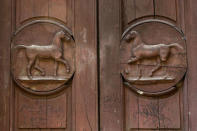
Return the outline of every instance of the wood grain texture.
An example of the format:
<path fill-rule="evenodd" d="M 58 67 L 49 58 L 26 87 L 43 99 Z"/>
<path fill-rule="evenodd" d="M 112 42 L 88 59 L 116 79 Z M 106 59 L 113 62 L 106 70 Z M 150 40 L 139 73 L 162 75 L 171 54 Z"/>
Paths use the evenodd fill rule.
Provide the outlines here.
<path fill-rule="evenodd" d="M 188 94 L 188 78 L 186 75 L 186 78 L 184 82 L 183 88 L 182 88 L 181 92 L 182 96 L 181 94 L 180 96 L 182 103 L 181 107 L 182 105 L 182 110 L 181 110 L 183 115 L 182 116 L 181 126 L 182 125 L 184 126 L 182 126 L 184 131 L 188 131 L 189 129 L 189 123 L 188 119 L 189 121 L 189 117 L 188 113 L 189 109 Z"/>
<path fill-rule="evenodd" d="M 17 94 L 17 108 L 18 114 L 16 115 L 18 119 L 17 124 L 18 122 L 18 128 L 47 128 L 46 126 L 47 122 L 46 113 L 47 113 L 46 106 L 46 97 L 42 99 L 34 98 L 32 98 L 28 96 L 22 95 L 19 91 Z"/>
<path fill-rule="evenodd" d="M 26 20 L 34 17 L 47 16 L 48 16 L 48 12 L 49 2 L 48 0 L 39 0 L 39 2 L 38 2 L 34 0 L 27 0 L 29 1 L 23 0 L 20 0 L 16 1 L 16 24 L 17 26 Z"/>
<path fill-rule="evenodd" d="M 17 126 L 16 131 L 21 131 L 25 130 L 29 131 L 33 130 L 50 131 L 70 131 L 72 126 L 72 122 L 70 118 L 72 118 L 71 110 L 71 106 L 67 106 L 67 105 L 71 105 L 71 101 L 67 101 L 72 98 L 71 97 L 71 88 L 69 88 L 57 95 L 46 97 L 40 97 L 30 96 L 26 94 L 22 93 L 18 90 L 16 90 L 16 105 L 18 109 L 18 114 L 16 114 L 16 123 L 17 121 L 16 128 Z"/>
<path fill-rule="evenodd" d="M 47 113 L 46 115 L 47 121 L 46 126 L 47 124 L 47 128 L 66 128 L 67 120 L 67 97 L 66 93 L 65 93 L 60 96 L 53 98 L 47 99 L 46 105 L 47 103 L 47 110 L 46 108 Z"/>
<path fill-rule="evenodd" d="M 181 110 L 180 101 L 181 103 L 179 96 L 180 98 L 180 92 L 178 92 L 173 95 L 169 97 L 165 98 L 163 98 L 159 99 L 159 116 L 160 128 L 164 128 L 165 130 L 165 128 L 174 129 L 180 129 L 181 127 L 181 116 L 183 116 L 179 114 L 181 114 L 180 108 Z"/>
<path fill-rule="evenodd" d="M 182 115 L 180 115 L 181 113 L 181 106 L 180 104 L 181 102 L 179 98 L 181 92 L 180 91 L 176 93 L 171 96 L 159 98 L 160 99 L 156 98 L 142 97 L 137 95 L 130 90 L 129 89 L 125 89 L 125 114 L 126 126 L 126 130 L 131 130 L 138 129 L 142 130 L 147 129 L 151 130 L 152 129 L 169 129 L 176 130 L 181 128 L 180 124 Z"/>
<path fill-rule="evenodd" d="M 56 18 L 65 22 L 66 24 L 67 20 L 67 16 L 68 17 L 67 13 L 68 7 L 68 3 L 66 3 L 70 0 L 60 0 L 56 1 L 52 0 L 49 0 L 49 16 L 52 17 Z"/>
<path fill-rule="evenodd" d="M 169 18 L 175 21 L 177 20 L 177 5 L 176 0 L 155 0 L 155 15 L 162 16 Z"/>
<path fill-rule="evenodd" d="M 15 23 L 17 26 L 23 21 L 29 18 L 32 18 L 34 16 L 33 9 L 34 11 L 33 3 L 34 5 L 34 0 L 28 0 L 30 1 L 22 0 L 18 0 L 16 3 L 16 23 Z"/>
<path fill-rule="evenodd" d="M 99 3 L 99 26 L 100 48 L 100 52 L 99 50 L 100 58 L 100 125 L 101 131 L 123 131 L 123 96 L 123 89 L 119 72 L 120 68 L 119 55 L 119 49 L 121 33 L 121 19 L 120 15 L 121 7 L 121 1 L 119 0 L 100 0 Z"/>
<path fill-rule="evenodd" d="M 184 92 L 179 91 L 172 95 L 166 96 L 168 97 L 155 98 L 153 99 L 148 97 L 144 97 L 138 96 L 127 89 L 125 91 L 125 112 L 126 130 L 146 130 L 150 131 L 155 130 L 165 130 L 169 129 L 170 131 L 175 130 L 183 130 L 181 125 L 181 121 L 183 123 L 187 121 L 187 120 L 183 120 L 183 116 L 182 111 L 184 107 L 186 112 L 187 110 L 187 105 L 186 107 L 182 105 L 182 97 L 186 102 L 185 92 L 187 92 L 185 88 L 184 86 Z M 145 17 L 149 15 L 148 7 L 151 7 L 150 12 L 151 12 L 152 9 L 152 14 L 150 13 L 151 15 L 160 15 L 167 17 L 174 20 L 178 19 L 177 23 L 176 21 L 177 26 L 181 25 L 180 27 L 184 29 L 184 18 L 183 20 L 184 14 L 180 13 L 184 10 L 181 7 L 184 7 L 183 2 L 181 5 L 180 1 L 168 1 L 156 0 L 154 1 L 156 2 L 151 5 L 149 1 L 142 1 L 144 0 L 138 1 L 126 0 L 122 2 L 124 3 L 123 9 L 124 26 L 129 23 L 128 18 L 129 18 L 133 20 L 137 20 L 140 16 Z M 130 4 L 136 8 L 135 10 L 130 8 L 131 9 L 126 9 L 129 7 L 127 3 L 130 2 Z M 139 113 L 138 119 L 134 119 L 135 112 Z M 182 6 L 178 7 L 180 12 L 179 12 L 177 12 L 177 6 Z M 187 117 L 184 117 L 184 119 L 187 119 Z M 137 5 L 139 6 L 137 9 Z M 155 14 L 154 14 L 154 10 L 155 10 Z M 128 13 L 130 10 L 130 14 Z M 135 15 L 133 14 L 135 11 Z M 139 107 L 139 109 L 136 108 Z M 135 103 L 133 104 L 130 103 Z"/>
<path fill-rule="evenodd" d="M 12 14 L 11 10 L 10 10 L 12 6 L 11 5 L 11 0 L 2 0 L 0 6 L 0 18 L 1 16 L 0 25 L 0 29 L 1 27 L 0 34 L 0 71 L 1 69 L 0 78 L 0 84 L 1 82 L 0 89 L 0 130 L 7 131 L 10 129 L 10 125 L 9 121 L 10 111 L 9 113 L 10 107 L 9 103 L 10 97 L 10 92 L 9 92 L 11 88 L 10 87 L 10 42 L 12 26 L 11 24 L 12 18 L 11 14 Z"/>
<path fill-rule="evenodd" d="M 33 14 L 33 17 L 48 16 L 49 14 L 49 10 L 48 12 L 49 8 L 49 0 L 39 0 L 39 2 L 35 0 L 34 0 L 32 5 L 30 6 L 33 6 L 33 12 L 32 10 Z M 22 7 L 24 7 L 23 3 L 22 2 Z"/>
<path fill-rule="evenodd" d="M 96 33 L 97 35 L 96 24 L 96 0 L 75 0 L 75 7 L 74 5 L 75 11 L 75 22 L 74 33 L 76 45 L 76 70 L 74 79 L 73 94 L 74 92 L 73 98 L 74 112 L 73 112 L 75 115 L 74 119 L 75 123 L 73 125 L 73 130 L 80 131 L 97 131 L 98 129 L 98 100 L 97 87 L 98 83 L 97 78 L 98 80 L 97 73 L 97 38 Z"/>
<path fill-rule="evenodd" d="M 136 5 L 135 7 L 136 3 L 135 5 L 135 0 L 123 0 L 123 10 L 122 8 L 123 12 L 123 24 L 126 25 L 130 22 L 136 18 L 136 7 L 135 9 Z"/>
<path fill-rule="evenodd" d="M 123 22 L 124 26 L 125 26 L 130 23 L 134 20 L 142 17 L 153 16 L 154 14 L 154 4 L 153 0 L 123 0 Z"/>
<path fill-rule="evenodd" d="M 141 129 L 145 128 L 146 129 L 155 129 L 159 128 L 159 106 L 158 99 L 145 97 L 139 97 L 139 128 Z"/>
<path fill-rule="evenodd" d="M 189 108 L 188 112 L 189 120 L 189 129 L 190 131 L 194 131 L 197 130 L 196 122 L 197 120 L 197 111 L 196 113 L 197 105 L 197 96 L 196 94 L 197 90 L 196 86 L 197 76 L 197 69 L 196 71 L 197 63 L 196 57 L 197 53 L 196 51 L 197 49 L 197 29 L 196 31 L 197 25 L 197 7 L 196 9 L 197 1 L 195 0 L 191 0 L 189 1 L 185 1 L 186 7 L 185 14 L 186 14 L 185 18 L 186 22 L 186 31 L 188 50 L 187 49 L 188 57 L 188 72 L 187 76 L 188 96 L 188 100 Z"/>
<path fill-rule="evenodd" d="M 135 128 L 136 130 L 139 126 L 139 104 L 138 106 L 139 100 L 138 95 L 130 90 L 126 87 L 125 88 L 125 115 L 126 127 L 126 131 Z"/>
<path fill-rule="evenodd" d="M 154 15 L 154 9 L 153 0 L 136 0 L 136 18 L 138 18 L 146 16 Z"/>
<path fill-rule="evenodd" d="M 98 112 L 98 104 L 100 105 L 100 131 L 124 131 L 124 123 L 126 126 L 126 131 L 174 131 L 172 130 L 181 131 L 196 131 L 197 112 L 196 114 L 197 102 L 196 90 L 197 73 L 196 69 L 197 65 L 196 59 L 197 41 L 197 17 L 196 0 L 185 0 L 186 12 L 186 31 L 188 47 L 188 52 L 189 72 L 186 77 L 185 85 L 182 92 L 177 92 L 173 95 L 164 98 L 154 99 L 139 96 L 135 94 L 128 89 L 123 90 L 121 80 L 119 72 L 119 44 L 121 33 L 121 27 L 122 19 L 120 10 L 121 7 L 120 0 L 99 0 L 99 25 L 100 49 L 99 53 L 100 67 L 100 91 L 101 97 L 100 103 L 98 103 L 98 97 L 97 86 L 98 82 L 97 69 L 97 32 L 96 27 L 98 23 L 96 21 L 96 0 L 75 0 L 74 2 L 63 0 L 56 1 L 50 0 L 40 0 L 39 2 L 35 0 L 16 0 L 16 25 L 18 26 L 27 19 L 34 17 L 45 16 L 49 16 L 57 18 L 65 22 L 74 32 L 77 44 L 77 69 L 72 88 L 71 87 L 59 96 L 54 97 L 40 98 L 22 94 L 20 90 L 16 90 L 16 97 L 12 98 L 16 100 L 16 113 L 14 117 L 8 112 L 14 110 L 9 108 L 9 103 L 14 104 L 11 97 L 10 88 L 10 58 L 11 10 L 11 0 L 2 0 L 0 6 L 0 15 L 2 19 L 0 21 L 0 46 L 4 48 L 0 48 L 0 67 L 1 71 L 0 78 L 1 85 L 0 90 L 0 130 L 5 131 L 13 130 L 28 131 L 99 131 Z M 139 17 L 145 17 L 149 15 L 153 15 L 153 0 L 125 0 L 124 7 L 125 13 L 123 14 L 124 20 L 124 25 Z M 183 16 L 183 13 L 176 16 L 175 5 L 175 0 L 156 0 L 156 15 L 160 15 L 169 17 L 174 20 L 184 28 L 184 20 L 178 17 Z M 12 128 L 12 124 L 9 119 L 13 118 L 17 121 L 12 120 L 17 124 L 16 128 Z M 23 126 L 35 128 L 44 128 L 42 129 L 22 129 Z M 39 120 L 35 122 L 29 121 L 30 116 Z M 45 129 L 57 127 L 67 129 Z M 73 10 L 72 10 L 75 2 L 75 15 Z M 181 112 L 184 108 L 184 119 Z M 184 107 L 180 103 L 182 103 L 184 98 Z M 17 125 L 22 125 L 20 130 Z M 17 88 L 15 85 L 11 88 Z M 189 124 L 186 123 L 189 118 Z M 123 99 L 126 102 L 123 104 Z M 57 123 L 64 123 L 59 125 Z M 156 129 L 159 127 L 163 129 Z"/>
<path fill-rule="evenodd" d="M 38 129 L 47 128 L 47 106 L 46 97 L 39 98 L 35 98 L 34 96 L 23 95 L 21 91 L 22 90 L 15 90 L 16 94 L 16 100 L 15 119 L 16 120 L 15 123 L 17 123 L 15 129 L 16 130 L 20 130 L 20 128 L 25 128 L 28 130 L 34 129 Z M 21 5 L 17 8 L 16 6 L 16 11 L 18 11 L 16 14 L 16 19 L 18 18 L 19 21 L 15 24 L 17 24 L 16 27 L 21 25 L 22 23 L 28 19 L 36 17 L 44 16 L 48 16 L 48 0 L 42 0 L 38 2 L 34 1 L 34 0 L 29 3 L 23 0 L 18 0 L 20 1 L 17 1 L 16 5 Z M 41 35 L 37 35 L 37 37 L 35 34 L 31 36 L 28 36 L 28 38 L 34 37 L 34 38 L 39 40 L 43 40 L 45 34 Z M 42 28 L 38 26 L 39 27 L 35 27 L 36 32 L 38 32 L 43 29 Z M 18 88 L 17 85 L 14 84 L 14 89 Z M 43 5 L 43 9 L 42 7 Z"/>
<path fill-rule="evenodd" d="M 24 96 L 17 97 L 16 108 L 16 113 L 15 115 L 16 119 L 15 123 L 19 122 L 15 125 L 16 130 L 38 131 L 36 130 L 43 131 L 53 131 L 72 130 L 72 113 L 71 107 L 72 109 L 71 92 L 71 87 L 67 87 L 69 88 L 64 92 L 56 96 L 50 97 L 42 97 L 34 98 L 34 96 L 28 95 L 29 96 L 24 95 Z M 65 12 L 67 9 L 67 3 L 64 1 L 53 2 L 48 0 L 42 0 L 38 2 L 36 1 L 23 2 L 23 0 L 18 0 L 16 4 L 16 15 L 17 23 L 16 21 L 17 26 L 18 26 L 27 19 L 36 17 L 40 17 L 42 16 L 47 18 L 50 14 L 52 18 L 62 19 L 65 23 L 67 22 L 65 18 L 67 17 L 67 13 Z M 43 40 L 46 35 L 42 34 L 43 35 L 35 36 L 30 36 L 36 38 L 34 39 Z M 40 27 L 36 28 L 35 30 L 39 31 L 46 27 L 43 24 L 42 28 Z M 23 107 L 29 108 L 21 112 L 20 110 Z M 20 94 L 21 92 L 20 90 L 16 90 L 16 93 Z M 69 25 L 71 26 L 74 24 L 69 24 L 73 21 L 68 21 Z M 48 31 L 52 31 L 52 29 L 48 27 Z M 61 9 L 59 6 L 61 2 Z M 38 111 L 38 113 L 34 112 L 32 111 Z M 21 129 L 23 128 L 30 128 L 28 129 Z M 60 11 L 64 12 L 65 13 L 60 13 Z M 18 88 L 15 85 L 14 88 Z M 72 13 L 72 8 L 70 8 Z M 66 105 L 69 104 L 69 106 Z M 64 16 L 61 15 L 63 14 Z M 40 129 L 35 129 L 38 128 Z"/>

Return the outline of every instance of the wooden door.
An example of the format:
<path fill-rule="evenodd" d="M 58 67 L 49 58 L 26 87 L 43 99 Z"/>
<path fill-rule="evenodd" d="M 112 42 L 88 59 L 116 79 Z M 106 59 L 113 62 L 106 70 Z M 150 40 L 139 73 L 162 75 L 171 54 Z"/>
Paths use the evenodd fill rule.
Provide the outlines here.
<path fill-rule="evenodd" d="M 1 84 L 0 89 L 0 130 L 5 131 L 196 131 L 197 127 L 195 123 L 197 118 L 196 107 L 197 109 L 196 94 L 196 46 L 195 44 L 197 36 L 196 27 L 197 20 L 196 13 L 196 6 L 197 2 L 194 0 L 1 0 L 0 5 L 0 71 L 0 80 Z"/>
<path fill-rule="evenodd" d="M 97 66 L 97 53 L 96 4 L 96 0 L 89 0 L 85 2 L 80 0 L 1 0 L 1 9 L 0 13 L 1 19 L 1 29 L 0 33 L 1 39 L 1 45 L 0 52 L 1 62 L 0 66 L 1 70 L 0 106 L 0 131 L 69 131 L 73 130 L 80 131 L 94 131 L 98 130 L 98 117 Z"/>
<path fill-rule="evenodd" d="M 195 82 L 195 57 L 196 55 L 195 50 L 196 32 L 194 28 L 196 24 L 196 1 L 190 0 L 99 0 L 99 29 L 100 77 L 100 129 L 104 131 L 172 131 L 176 130 L 181 131 L 196 130 L 196 126 L 194 122 L 196 119 L 196 113 L 194 108 L 196 107 Z M 170 47 L 163 50 L 164 45 Z M 173 48 L 177 48 L 176 52 Z M 188 72 L 186 75 L 186 69 Z"/>

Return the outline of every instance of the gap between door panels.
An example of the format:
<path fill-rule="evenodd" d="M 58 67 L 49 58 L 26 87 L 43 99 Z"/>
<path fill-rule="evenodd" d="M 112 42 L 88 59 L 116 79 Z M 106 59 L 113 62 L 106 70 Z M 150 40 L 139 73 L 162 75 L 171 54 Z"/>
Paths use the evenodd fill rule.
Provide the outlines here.
<path fill-rule="evenodd" d="M 98 88 L 97 86 L 98 96 L 98 131 L 100 131 L 100 41 L 99 37 L 100 39 L 99 32 L 99 0 L 96 0 L 96 26 L 97 34 L 96 32 L 97 36 L 97 76 L 98 74 L 97 78 L 98 78 L 97 83 L 98 85 L 97 84 Z"/>

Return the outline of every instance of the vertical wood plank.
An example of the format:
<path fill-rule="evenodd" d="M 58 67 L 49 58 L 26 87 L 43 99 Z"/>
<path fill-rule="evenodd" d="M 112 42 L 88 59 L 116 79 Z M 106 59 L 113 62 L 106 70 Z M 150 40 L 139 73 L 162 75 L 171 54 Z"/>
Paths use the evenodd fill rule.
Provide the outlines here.
<path fill-rule="evenodd" d="M 68 0 L 59 0 L 55 1 L 53 0 L 49 0 L 49 16 L 51 17 L 58 18 L 60 20 L 64 21 L 66 24 L 67 20 L 67 12 L 68 4 Z"/>
<path fill-rule="evenodd" d="M 22 22 L 25 20 L 34 16 L 34 11 L 33 13 L 34 8 L 33 6 L 34 4 L 34 0 L 27 0 L 29 1 L 25 0 L 17 0 L 16 3 L 16 24 L 17 26 Z"/>
<path fill-rule="evenodd" d="M 12 19 L 11 14 L 12 14 L 10 8 L 11 10 L 11 0 L 1 0 L 0 9 L 0 15 L 1 19 L 0 20 L 0 53 L 0 71 L 1 69 L 0 78 L 0 84 L 1 82 L 0 89 L 0 130 L 7 131 L 10 129 L 9 126 L 9 115 L 10 105 L 9 107 L 10 94 L 9 92 L 11 88 L 10 85 L 10 47 L 11 29 L 11 23 Z"/>
<path fill-rule="evenodd" d="M 67 98 L 66 93 L 62 94 L 60 95 L 62 96 L 58 96 L 54 98 L 48 98 L 47 101 L 47 128 L 66 128 L 67 119 L 66 121 L 67 115 Z"/>
<path fill-rule="evenodd" d="M 183 103 L 182 104 L 182 120 L 181 124 L 183 125 L 183 129 L 184 131 L 188 131 L 189 129 L 189 123 L 188 119 L 189 121 L 189 117 L 188 112 L 189 112 L 189 108 L 188 104 L 189 106 L 188 95 L 188 79 L 187 74 L 184 82 L 184 86 L 182 87 L 181 94 L 182 94 L 181 99 Z"/>
<path fill-rule="evenodd" d="M 33 97 L 35 96 L 30 96 L 22 95 L 21 90 L 16 90 L 16 99 L 17 99 L 15 112 L 16 114 L 16 119 L 15 123 L 17 123 L 15 131 L 16 129 L 21 130 L 17 128 L 31 128 L 29 129 L 25 129 L 28 130 L 35 130 L 35 131 L 40 130 L 42 129 L 35 129 L 38 128 L 47 128 L 47 110 L 46 97 L 38 98 Z M 40 1 L 33 0 L 27 1 L 21 0 L 17 0 L 16 3 L 17 7 L 16 8 L 16 16 L 17 22 L 16 20 L 18 27 L 23 22 L 28 19 L 41 16 L 48 17 L 48 11 L 49 13 L 48 4 L 48 0 L 38 0 Z M 44 34 L 41 36 L 32 36 L 35 37 L 37 39 L 43 39 Z M 38 31 L 38 32 L 43 29 L 41 27 L 37 27 L 36 31 Z M 16 85 L 13 85 L 15 89 L 17 88 Z"/>
<path fill-rule="evenodd" d="M 48 16 L 49 12 L 49 0 L 41 0 L 37 1 L 36 0 L 32 1 L 35 2 L 30 6 L 33 6 L 33 17 Z M 23 4 L 22 2 L 22 6 L 25 6 Z M 25 14 L 24 12 L 23 14 Z M 29 18 L 31 18 L 30 16 Z"/>
<path fill-rule="evenodd" d="M 146 16 L 154 15 L 154 7 L 153 0 L 135 0 L 136 2 L 136 8 L 135 6 L 136 10 L 136 18 L 138 18 Z"/>
<path fill-rule="evenodd" d="M 163 98 L 159 99 L 159 114 L 160 128 L 165 128 L 176 129 L 180 129 L 181 127 L 181 123 L 180 125 L 181 119 L 181 114 L 180 110 L 181 106 L 180 107 L 180 102 L 179 95 L 180 97 L 180 92 L 178 92 L 174 94 L 173 95 L 166 98 Z"/>
<path fill-rule="evenodd" d="M 119 51 L 121 32 L 121 0 L 100 0 L 99 3 L 99 20 L 100 54 L 100 125 L 101 131 L 123 131 L 123 118 L 124 120 L 123 113 L 123 89 L 119 72 L 120 72 Z"/>
<path fill-rule="evenodd" d="M 197 130 L 196 122 L 197 120 L 197 111 L 196 113 L 197 105 L 197 96 L 196 94 L 197 90 L 196 86 L 197 76 L 197 62 L 196 58 L 197 52 L 196 53 L 197 47 L 197 26 L 197 22 L 196 24 L 197 18 L 197 7 L 196 9 L 197 1 L 195 0 L 185 0 L 186 8 L 188 10 L 185 10 L 186 18 L 185 16 L 186 23 L 186 27 L 187 45 L 188 65 L 188 72 L 187 76 L 188 86 L 188 98 L 189 110 L 187 115 L 189 115 L 189 129 L 190 131 L 194 131 Z"/>
<path fill-rule="evenodd" d="M 155 0 L 155 14 L 159 16 L 163 16 L 169 18 L 170 18 L 175 21 L 177 20 L 177 9 L 176 0 Z"/>
<path fill-rule="evenodd" d="M 96 33 L 97 35 L 96 24 L 96 0 L 75 0 L 75 26 L 74 33 L 76 44 L 76 71 L 74 81 L 74 85 L 73 87 L 75 92 L 73 96 L 75 101 L 73 101 L 73 104 L 75 104 L 75 126 L 73 130 L 80 131 L 97 131 L 98 129 L 98 106 L 97 81 L 97 40 Z"/>
<path fill-rule="evenodd" d="M 48 0 L 39 0 L 39 2 L 35 0 L 17 0 L 16 3 L 16 25 L 18 26 L 26 20 L 34 17 L 47 16 L 48 16 L 48 9 L 49 5 Z"/>
<path fill-rule="evenodd" d="M 16 95 L 17 111 L 17 118 L 18 128 L 33 128 L 31 129 L 38 128 L 46 128 L 46 124 L 47 120 L 46 115 L 46 98 L 37 98 L 24 95 L 18 90 L 17 91 Z"/>
<path fill-rule="evenodd" d="M 176 0 L 177 10 L 177 24 L 185 34 L 186 30 L 185 32 L 185 14 L 186 16 L 185 11 L 185 5 L 184 0 L 180 1 L 181 0 Z"/>
<path fill-rule="evenodd" d="M 154 15 L 154 4 L 153 0 L 124 0 L 123 3 L 123 15 L 124 21 L 123 23 L 125 27 L 128 23 L 129 23 L 136 19 L 137 18 L 150 16 Z"/>
<path fill-rule="evenodd" d="M 136 12 L 135 5 L 135 0 L 123 0 L 123 12 L 124 10 L 123 14 L 124 22 L 124 26 L 125 26 L 130 22 L 136 18 L 136 14 L 135 10 Z"/>
<path fill-rule="evenodd" d="M 137 129 L 139 124 L 139 112 L 138 107 L 139 109 L 138 102 L 138 95 L 134 93 L 126 87 L 125 88 L 125 115 L 126 127 L 126 131 L 128 131 L 133 128 Z"/>
<path fill-rule="evenodd" d="M 159 103 L 157 98 L 140 97 L 139 95 L 139 128 L 142 129 L 155 129 L 159 128 Z"/>

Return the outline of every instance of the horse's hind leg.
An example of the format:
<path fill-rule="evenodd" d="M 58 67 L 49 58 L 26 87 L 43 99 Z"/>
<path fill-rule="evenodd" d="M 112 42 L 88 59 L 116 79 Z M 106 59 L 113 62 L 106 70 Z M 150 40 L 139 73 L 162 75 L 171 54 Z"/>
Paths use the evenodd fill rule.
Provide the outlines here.
<path fill-rule="evenodd" d="M 36 59 L 34 68 L 41 72 L 41 75 L 44 76 L 45 76 L 45 71 L 41 68 L 39 66 L 39 59 Z"/>
<path fill-rule="evenodd" d="M 161 62 L 160 58 L 157 58 L 157 65 L 154 69 L 153 68 L 149 74 L 150 77 L 152 77 L 154 72 L 156 72 L 158 69 L 159 71 L 159 69 L 161 66 Z"/>
<path fill-rule="evenodd" d="M 31 70 L 33 65 L 35 61 L 35 59 L 29 59 L 27 67 L 27 76 L 31 79 L 32 79 L 32 75 Z"/>
<path fill-rule="evenodd" d="M 67 60 L 64 60 L 59 58 L 55 60 L 62 63 L 66 66 L 66 71 L 69 72 L 70 72 L 70 66 Z"/>
<path fill-rule="evenodd" d="M 136 79 L 140 80 L 142 76 L 142 72 L 140 66 L 140 62 L 137 63 L 137 68 L 138 78 Z"/>
<path fill-rule="evenodd" d="M 58 63 L 55 59 L 55 64 L 54 62 L 55 66 L 55 69 L 54 76 L 57 76 L 58 70 Z"/>

